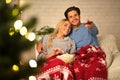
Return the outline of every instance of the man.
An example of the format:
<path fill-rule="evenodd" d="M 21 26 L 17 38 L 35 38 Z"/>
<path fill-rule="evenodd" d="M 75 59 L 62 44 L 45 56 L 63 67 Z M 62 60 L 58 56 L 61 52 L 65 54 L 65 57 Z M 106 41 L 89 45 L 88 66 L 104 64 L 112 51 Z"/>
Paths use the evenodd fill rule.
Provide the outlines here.
<path fill-rule="evenodd" d="M 74 7 L 69 7 L 65 12 L 64 14 L 65 16 L 69 21 L 72 25 L 73 29 L 70 35 L 69 36 L 74 40 L 76 44 L 76 48 L 77 50 L 81 48 L 83 46 L 85 46 L 89 44 L 96 45 L 98 46 L 97 36 L 96 36 L 98 33 L 98 29 L 97 28 L 92 21 L 87 20 L 87 22 L 85 23 L 81 23 L 80 18 L 81 18 L 80 13 L 80 9 L 77 7 L 76 7 L 72 6 Z"/>
<path fill-rule="evenodd" d="M 72 6 L 74 7 L 69 7 L 65 12 L 64 14 L 65 16 L 69 21 L 71 23 L 73 28 L 71 34 L 69 35 L 71 39 L 72 38 L 75 41 L 76 45 L 77 52 L 75 53 L 77 54 L 73 66 L 75 80 L 107 80 L 107 71 L 105 58 L 105 54 L 100 48 L 98 45 L 97 34 L 98 34 L 98 30 L 97 28 L 92 21 L 87 20 L 87 22 L 85 23 L 81 23 L 80 18 L 81 18 L 80 13 L 80 9 L 77 7 L 76 7 Z M 100 70 L 97 70 L 98 69 Z"/>

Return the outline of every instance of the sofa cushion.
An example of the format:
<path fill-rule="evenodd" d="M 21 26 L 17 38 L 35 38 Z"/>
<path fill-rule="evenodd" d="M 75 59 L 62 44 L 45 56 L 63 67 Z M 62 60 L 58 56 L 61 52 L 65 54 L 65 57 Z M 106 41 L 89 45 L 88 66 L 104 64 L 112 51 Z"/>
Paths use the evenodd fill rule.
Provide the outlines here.
<path fill-rule="evenodd" d="M 98 36 L 98 38 L 99 44 L 102 49 L 105 53 L 106 55 L 107 67 L 108 67 L 112 64 L 113 58 L 113 56 L 117 54 L 118 51 L 119 53 L 119 51 L 116 44 L 115 37 L 112 35 L 105 35 L 103 36 Z"/>

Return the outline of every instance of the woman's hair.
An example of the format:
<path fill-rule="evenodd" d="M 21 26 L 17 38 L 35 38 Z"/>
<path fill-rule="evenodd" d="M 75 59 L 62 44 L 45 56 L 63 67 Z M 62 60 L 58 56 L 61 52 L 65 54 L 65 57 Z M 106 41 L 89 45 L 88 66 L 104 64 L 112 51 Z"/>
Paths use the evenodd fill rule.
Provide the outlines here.
<path fill-rule="evenodd" d="M 76 11 L 80 16 L 80 12 L 81 13 L 79 8 L 74 6 L 71 6 L 73 7 L 69 7 L 64 13 L 64 17 L 65 16 L 67 20 L 68 18 L 68 13 L 71 11 Z"/>
<path fill-rule="evenodd" d="M 56 27 L 53 33 L 50 34 L 50 38 L 47 43 L 48 47 L 52 47 L 52 42 L 53 40 L 56 36 L 59 30 L 59 27 L 63 25 L 65 21 L 69 21 L 67 19 L 63 19 L 61 20 L 60 20 L 56 26 Z"/>

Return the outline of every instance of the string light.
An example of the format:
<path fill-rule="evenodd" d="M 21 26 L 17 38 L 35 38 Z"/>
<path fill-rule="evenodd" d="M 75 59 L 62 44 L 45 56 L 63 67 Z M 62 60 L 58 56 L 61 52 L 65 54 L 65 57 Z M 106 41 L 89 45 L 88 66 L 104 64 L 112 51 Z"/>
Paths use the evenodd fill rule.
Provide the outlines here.
<path fill-rule="evenodd" d="M 28 40 L 33 41 L 34 41 L 36 37 L 35 33 L 32 32 L 28 34 Z"/>
<path fill-rule="evenodd" d="M 27 34 L 27 29 L 24 25 L 20 30 L 20 34 L 24 36 L 25 35 Z"/>
<path fill-rule="evenodd" d="M 17 65 L 13 65 L 12 67 L 13 71 L 19 71 L 19 67 Z"/>
<path fill-rule="evenodd" d="M 12 0 L 6 0 L 6 2 L 7 4 L 11 3 Z"/>
<path fill-rule="evenodd" d="M 17 9 L 13 9 L 12 14 L 13 16 L 17 16 L 19 14 L 19 10 Z"/>
<path fill-rule="evenodd" d="M 22 26 L 23 24 L 22 20 L 16 20 L 14 24 L 14 26 L 15 30 L 19 30 Z"/>
<path fill-rule="evenodd" d="M 14 35 L 15 31 L 14 32 L 14 28 L 11 27 L 9 30 L 9 34 L 10 36 Z"/>
<path fill-rule="evenodd" d="M 29 76 L 29 80 L 36 80 L 36 77 L 34 76 Z"/>
<path fill-rule="evenodd" d="M 37 66 L 37 62 L 35 60 L 31 60 L 30 59 L 29 64 L 31 68 L 36 68 Z"/>

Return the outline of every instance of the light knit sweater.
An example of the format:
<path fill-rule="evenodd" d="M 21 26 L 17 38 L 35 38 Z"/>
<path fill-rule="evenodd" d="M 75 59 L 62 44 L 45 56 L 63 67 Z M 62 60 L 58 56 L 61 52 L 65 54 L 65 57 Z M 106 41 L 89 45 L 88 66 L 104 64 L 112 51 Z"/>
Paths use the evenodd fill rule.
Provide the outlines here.
<path fill-rule="evenodd" d="M 70 54 L 75 53 L 76 49 L 75 48 L 75 42 L 71 39 L 68 37 L 63 38 L 65 39 L 60 39 L 56 37 L 53 39 L 52 43 L 52 47 L 48 47 L 47 43 L 50 37 L 49 35 L 45 35 L 43 38 L 42 42 L 43 40 L 42 44 L 43 42 L 43 44 L 46 48 L 48 50 L 44 51 L 42 52 L 44 53 L 39 54 L 38 58 L 40 59 L 41 57 L 44 58 L 46 54 L 48 54 L 52 52 L 54 48 L 58 48 L 62 49 L 64 53 L 69 53 Z"/>

